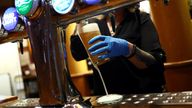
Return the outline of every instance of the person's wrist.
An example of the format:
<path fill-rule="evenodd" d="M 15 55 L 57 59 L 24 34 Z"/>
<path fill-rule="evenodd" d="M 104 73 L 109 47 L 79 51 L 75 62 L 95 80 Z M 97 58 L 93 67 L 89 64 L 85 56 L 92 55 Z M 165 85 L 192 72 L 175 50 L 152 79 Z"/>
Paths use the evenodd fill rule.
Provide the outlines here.
<path fill-rule="evenodd" d="M 136 45 L 134 44 L 129 44 L 128 48 L 129 48 L 130 53 L 126 56 L 126 58 L 130 58 L 134 56 L 136 52 Z"/>

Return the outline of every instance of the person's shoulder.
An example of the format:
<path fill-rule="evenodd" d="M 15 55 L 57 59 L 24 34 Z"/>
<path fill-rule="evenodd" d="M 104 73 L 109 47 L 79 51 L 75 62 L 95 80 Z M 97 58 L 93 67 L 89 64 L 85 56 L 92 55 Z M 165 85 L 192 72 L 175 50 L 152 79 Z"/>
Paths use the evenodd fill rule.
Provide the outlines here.
<path fill-rule="evenodd" d="M 151 20 L 150 15 L 150 14 L 142 11 L 140 12 L 140 16 L 141 24 L 142 24 L 146 22 Z"/>

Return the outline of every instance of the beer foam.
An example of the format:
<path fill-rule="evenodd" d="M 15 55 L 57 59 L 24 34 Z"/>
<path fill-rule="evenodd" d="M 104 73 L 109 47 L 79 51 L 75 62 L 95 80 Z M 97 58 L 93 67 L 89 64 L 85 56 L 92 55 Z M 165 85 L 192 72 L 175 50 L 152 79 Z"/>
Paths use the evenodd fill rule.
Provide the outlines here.
<path fill-rule="evenodd" d="M 89 23 L 91 24 L 87 24 L 82 27 L 82 31 L 85 33 L 89 32 L 100 31 L 98 26 L 97 23 Z"/>

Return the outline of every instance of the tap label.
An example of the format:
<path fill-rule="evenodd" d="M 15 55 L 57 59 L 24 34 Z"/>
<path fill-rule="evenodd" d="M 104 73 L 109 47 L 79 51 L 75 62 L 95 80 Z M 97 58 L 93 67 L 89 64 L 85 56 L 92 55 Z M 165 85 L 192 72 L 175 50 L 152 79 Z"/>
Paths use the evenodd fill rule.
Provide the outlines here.
<path fill-rule="evenodd" d="M 52 5 L 55 11 L 60 14 L 65 14 L 71 11 L 73 7 L 75 0 L 52 0 Z"/>
<path fill-rule="evenodd" d="M 23 15 L 27 15 L 30 11 L 33 5 L 33 0 L 15 0 L 15 6 L 19 14 Z"/>
<path fill-rule="evenodd" d="M 6 10 L 3 15 L 2 20 L 2 24 L 5 30 L 10 31 L 14 30 L 18 22 L 18 19 L 19 15 L 14 7 L 11 7 L 7 9 Z"/>

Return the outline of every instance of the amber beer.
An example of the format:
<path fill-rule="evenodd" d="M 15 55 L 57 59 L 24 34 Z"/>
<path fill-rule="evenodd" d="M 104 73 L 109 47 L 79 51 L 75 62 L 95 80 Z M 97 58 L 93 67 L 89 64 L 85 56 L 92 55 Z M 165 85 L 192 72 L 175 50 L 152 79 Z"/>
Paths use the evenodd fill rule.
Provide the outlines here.
<path fill-rule="evenodd" d="M 95 23 L 90 23 L 92 24 L 88 24 L 81 27 L 82 31 L 81 31 L 79 36 L 80 36 L 82 42 L 90 58 L 92 63 L 94 64 L 92 65 L 100 65 L 108 61 L 108 59 L 100 60 L 97 58 L 98 56 L 99 55 L 95 56 L 91 56 L 88 50 L 89 46 L 90 47 L 92 46 L 88 44 L 88 41 L 94 37 L 101 34 L 100 33 L 100 32 L 97 24 Z"/>

